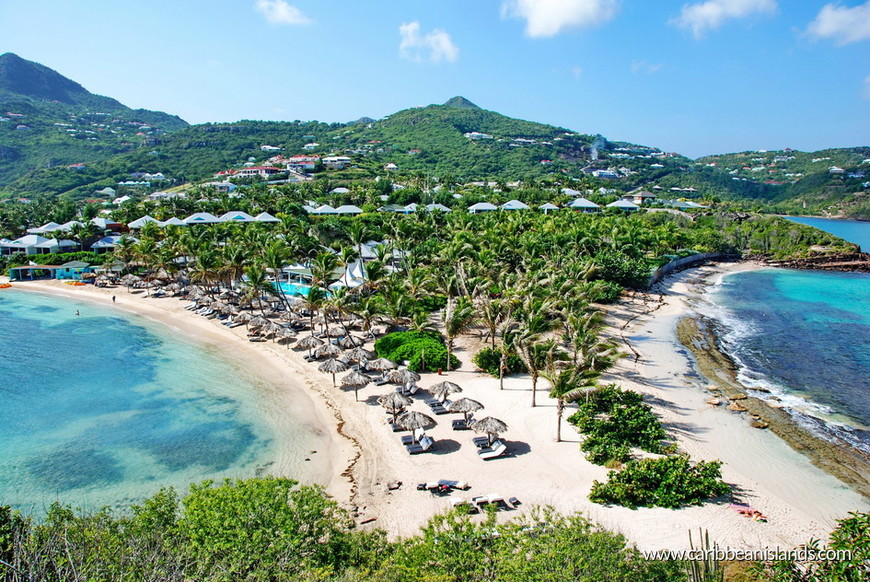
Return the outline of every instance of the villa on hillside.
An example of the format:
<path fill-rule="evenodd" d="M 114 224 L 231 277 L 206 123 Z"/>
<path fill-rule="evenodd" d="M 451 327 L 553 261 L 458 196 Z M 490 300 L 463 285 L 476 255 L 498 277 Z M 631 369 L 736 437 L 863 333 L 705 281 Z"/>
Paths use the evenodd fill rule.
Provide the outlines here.
<path fill-rule="evenodd" d="M 627 201 L 632 202 L 638 205 L 642 205 L 647 202 L 652 202 L 656 200 L 657 196 L 651 192 L 643 190 L 644 191 L 634 192 L 630 193 L 623 196 L 622 199 Z"/>

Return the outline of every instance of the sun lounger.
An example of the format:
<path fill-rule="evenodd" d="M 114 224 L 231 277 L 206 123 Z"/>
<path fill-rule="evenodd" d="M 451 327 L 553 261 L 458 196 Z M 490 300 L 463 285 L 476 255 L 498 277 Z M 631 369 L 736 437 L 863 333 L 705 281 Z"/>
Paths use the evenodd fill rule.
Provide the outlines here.
<path fill-rule="evenodd" d="M 466 420 L 465 418 L 461 419 L 457 419 L 452 421 L 452 429 L 457 431 L 462 430 L 470 430 L 470 423 L 474 420 L 472 416 L 468 416 L 470 417 Z M 485 436 L 481 438 L 486 438 Z"/>
<path fill-rule="evenodd" d="M 446 480 L 441 480 L 437 481 L 438 485 L 446 485 L 452 489 L 459 490 L 466 490 L 470 488 L 470 486 L 466 481 Z"/>
<path fill-rule="evenodd" d="M 478 452 L 479 457 L 485 460 L 493 459 L 499 457 L 503 455 L 507 452 L 507 447 L 500 441 L 495 442 L 492 448 L 488 448 L 480 449 Z"/>
<path fill-rule="evenodd" d="M 521 504 L 520 500 L 516 497 L 510 497 L 508 501 L 510 505 L 511 505 L 515 508 Z"/>
<path fill-rule="evenodd" d="M 244 325 L 244 323 L 240 322 L 232 322 L 225 325 L 229 326 L 227 327 L 234 328 Z"/>
<path fill-rule="evenodd" d="M 433 446 L 435 441 L 430 437 L 426 436 L 417 444 L 413 444 L 406 447 L 409 454 L 417 454 L 429 451 Z"/>
<path fill-rule="evenodd" d="M 382 377 L 382 378 L 373 381 L 373 385 L 376 386 L 380 386 L 385 384 L 389 381 L 387 379 Z"/>
<path fill-rule="evenodd" d="M 432 405 L 434 406 L 430 406 L 431 411 L 436 415 L 441 415 L 448 414 L 448 410 L 442 406 L 440 405 Z"/>
<path fill-rule="evenodd" d="M 451 504 L 451 507 L 455 509 L 461 507 L 468 508 L 470 513 L 479 513 L 479 508 L 472 503 L 470 503 L 463 498 L 459 497 L 450 497 L 449 500 Z"/>
<path fill-rule="evenodd" d="M 490 448 L 489 437 L 485 436 L 481 436 L 473 438 L 473 442 L 477 448 Z"/>
<path fill-rule="evenodd" d="M 426 435 L 424 429 L 418 428 L 413 431 L 413 434 L 409 435 L 402 435 L 401 440 L 403 445 L 409 445 L 420 442 Z"/>

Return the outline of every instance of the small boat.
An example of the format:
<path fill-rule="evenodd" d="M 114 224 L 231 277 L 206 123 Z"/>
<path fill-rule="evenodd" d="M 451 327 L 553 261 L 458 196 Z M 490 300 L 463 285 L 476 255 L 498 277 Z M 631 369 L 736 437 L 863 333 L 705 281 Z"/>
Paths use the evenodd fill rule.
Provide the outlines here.
<path fill-rule="evenodd" d="M 13 286 L 9 283 L 2 283 L 4 284 L 0 284 L 0 288 L 9 288 Z"/>

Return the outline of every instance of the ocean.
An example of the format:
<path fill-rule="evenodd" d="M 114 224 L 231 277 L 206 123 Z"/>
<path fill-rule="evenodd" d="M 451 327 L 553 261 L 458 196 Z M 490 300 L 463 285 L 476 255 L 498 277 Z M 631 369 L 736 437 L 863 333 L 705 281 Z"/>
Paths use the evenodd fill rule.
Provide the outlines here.
<path fill-rule="evenodd" d="M 744 385 L 768 391 L 757 395 L 764 398 L 775 398 L 805 424 L 824 436 L 837 436 L 870 453 L 870 274 L 814 271 L 766 269 L 731 274 L 722 278 L 708 295 L 710 315 L 721 324 L 723 345 L 740 367 L 739 378 Z"/>
<path fill-rule="evenodd" d="M 287 449 L 299 453 L 318 448 L 317 436 L 294 422 L 282 405 L 277 390 L 206 348 L 173 335 L 165 327 L 103 306 L 14 289 L 0 291 L 0 412 L 0 503 L 39 515 L 54 501 L 88 509 L 127 505 L 152 495 L 162 486 L 173 486 L 183 493 L 192 481 L 254 476 L 270 469 Z"/>
<path fill-rule="evenodd" d="M 870 252 L 870 222 L 851 220 L 829 219 L 813 217 L 808 217 L 788 216 L 786 218 L 795 222 L 808 225 L 837 236 L 851 242 L 858 244 L 863 252 Z"/>

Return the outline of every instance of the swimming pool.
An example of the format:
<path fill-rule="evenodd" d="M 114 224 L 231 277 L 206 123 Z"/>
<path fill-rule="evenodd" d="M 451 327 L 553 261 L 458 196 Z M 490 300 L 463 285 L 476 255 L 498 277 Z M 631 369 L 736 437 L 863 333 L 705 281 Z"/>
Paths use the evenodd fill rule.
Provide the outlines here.
<path fill-rule="evenodd" d="M 281 291 L 288 296 L 300 296 L 307 297 L 311 286 L 292 282 L 279 282 L 278 285 Z"/>

